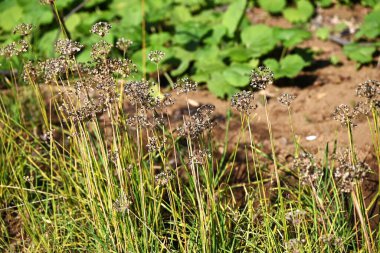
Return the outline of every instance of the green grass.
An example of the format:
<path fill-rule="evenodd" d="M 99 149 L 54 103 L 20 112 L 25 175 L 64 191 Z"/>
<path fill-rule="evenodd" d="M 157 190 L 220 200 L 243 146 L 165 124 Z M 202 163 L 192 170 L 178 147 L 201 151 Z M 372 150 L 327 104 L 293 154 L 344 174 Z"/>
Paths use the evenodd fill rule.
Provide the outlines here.
<path fill-rule="evenodd" d="M 264 153 L 253 137 L 256 130 L 254 114 L 240 113 L 240 126 L 238 133 L 229 131 L 230 122 L 239 118 L 232 116 L 232 110 L 227 111 L 225 139 L 215 139 L 211 129 L 211 106 L 194 113 L 187 100 L 188 112 L 183 115 L 184 122 L 192 122 L 191 128 L 179 129 L 166 113 L 166 108 L 153 104 L 164 98 L 152 94 L 150 87 L 143 88 L 145 81 L 138 82 L 137 91 L 126 84 L 129 92 L 123 93 L 123 85 L 117 85 L 119 81 L 127 82 L 113 71 L 111 63 L 104 56 L 93 60 L 92 70 L 102 71 L 100 77 L 81 68 L 76 61 L 48 79 L 51 91 L 62 90 L 64 96 L 53 95 L 46 100 L 39 82 L 32 78 L 31 72 L 26 71 L 28 79 L 26 86 L 20 87 L 15 76 L 8 83 L 13 87 L 10 94 L 0 96 L 0 214 L 0 249 L 5 252 L 308 252 L 379 252 L 380 231 L 376 221 L 378 214 L 371 211 L 379 205 L 378 199 L 380 191 L 365 205 L 365 196 L 361 181 L 364 176 L 355 174 L 361 160 L 355 153 L 355 142 L 352 138 L 351 116 L 346 111 L 341 118 L 346 125 L 350 142 L 347 160 L 339 160 L 339 146 L 326 144 L 324 156 L 321 162 L 304 152 L 293 131 L 295 165 L 280 163 L 276 155 L 266 97 L 264 102 L 272 153 Z M 379 155 L 379 125 L 377 108 L 371 103 L 372 116 L 367 117 L 377 159 Z M 144 124 L 133 117 L 142 115 L 167 118 L 166 123 L 154 127 Z M 349 179 L 349 191 L 342 192 L 342 179 L 336 176 L 337 166 L 347 168 Z M 93 117 L 98 111 L 86 103 L 86 99 L 97 101 L 105 117 Z M 82 80 L 81 96 L 76 97 L 75 92 L 67 93 Z M 146 140 L 158 140 L 153 151 L 148 152 Z M 69 114 L 83 108 L 84 117 L 79 120 Z M 123 109 L 123 105 L 129 101 L 136 109 L 133 113 Z M 238 135 L 238 143 L 228 143 L 230 133 Z M 237 172 L 247 174 L 244 181 L 235 180 Z M 291 105 L 288 105 L 289 123 L 293 130 Z M 94 88 L 102 100 L 95 100 L 90 88 Z M 194 85 L 185 78 L 180 85 Z M 95 86 L 105 80 L 113 81 L 102 86 Z M 149 125 L 155 121 L 148 116 Z M 111 100 L 122 94 L 119 100 Z M 46 72 L 41 75 L 46 79 Z M 220 144 L 223 152 L 219 153 Z"/>

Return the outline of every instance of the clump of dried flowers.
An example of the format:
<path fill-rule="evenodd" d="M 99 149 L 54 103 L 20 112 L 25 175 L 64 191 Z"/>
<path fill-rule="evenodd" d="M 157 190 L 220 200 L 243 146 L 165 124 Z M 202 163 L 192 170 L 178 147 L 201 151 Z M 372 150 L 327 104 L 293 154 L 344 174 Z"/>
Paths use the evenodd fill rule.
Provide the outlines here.
<path fill-rule="evenodd" d="M 335 168 L 334 177 L 341 192 L 347 193 L 351 192 L 355 184 L 362 182 L 365 177 L 371 172 L 369 165 L 362 161 L 354 162 L 354 164 L 350 156 L 352 155 L 348 149 L 341 152 L 337 158 L 338 166 Z"/>
<path fill-rule="evenodd" d="M 258 107 L 256 106 L 258 105 L 254 104 L 254 95 L 252 91 L 241 91 L 232 96 L 231 101 L 231 106 L 237 110 L 242 113 L 249 114 L 255 109 Z"/>

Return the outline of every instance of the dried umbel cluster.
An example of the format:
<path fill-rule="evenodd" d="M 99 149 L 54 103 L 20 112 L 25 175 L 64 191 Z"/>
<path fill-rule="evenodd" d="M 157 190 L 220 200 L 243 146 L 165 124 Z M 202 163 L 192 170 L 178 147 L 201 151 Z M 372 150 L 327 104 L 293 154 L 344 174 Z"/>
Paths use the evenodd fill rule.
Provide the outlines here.
<path fill-rule="evenodd" d="M 28 35 L 32 32 L 33 28 L 33 27 L 31 24 L 27 24 L 23 23 L 18 25 L 13 29 L 13 34 L 17 34 L 22 36 L 26 36 Z"/>
<path fill-rule="evenodd" d="M 124 91 L 127 97 L 130 101 L 132 105 L 137 105 L 142 108 L 148 109 L 152 109 L 156 107 L 159 103 L 159 98 L 154 96 L 151 88 L 152 84 L 151 84 L 147 81 L 142 80 L 140 81 L 128 81 L 124 87 Z"/>
<path fill-rule="evenodd" d="M 134 42 L 128 39 L 123 38 L 119 38 L 116 43 L 116 48 L 117 48 L 125 53 L 126 52 L 127 52 L 130 47 L 133 43 Z"/>
<path fill-rule="evenodd" d="M 353 164 L 352 160 L 350 156 L 350 152 L 347 148 L 347 150 L 343 151 L 337 159 L 338 163 L 334 173 L 334 177 L 341 192 L 347 193 L 351 192 L 355 184 L 363 181 L 363 180 L 371 170 L 368 164 L 364 162 L 360 161 Z"/>
<path fill-rule="evenodd" d="M 323 243 L 329 245 L 331 247 L 338 248 L 342 247 L 343 243 L 343 239 L 335 235 L 330 234 L 328 235 L 322 235 L 320 239 L 322 242 Z"/>
<path fill-rule="evenodd" d="M 357 96 L 368 99 L 368 100 L 373 101 L 377 99 L 379 94 L 380 94 L 380 82 L 379 82 L 375 80 L 368 80 L 358 85 L 356 92 Z"/>
<path fill-rule="evenodd" d="M 177 94 L 186 93 L 188 93 L 192 91 L 196 91 L 198 84 L 195 82 L 191 80 L 187 77 L 185 77 L 180 79 L 175 83 L 174 88 L 175 89 L 177 90 Z"/>
<path fill-rule="evenodd" d="M 98 113 L 104 112 L 111 107 L 111 105 L 119 99 L 120 93 L 117 89 L 117 85 L 115 76 L 121 75 L 126 77 L 135 71 L 135 67 L 129 60 L 108 59 L 101 61 L 96 61 L 92 63 L 74 67 L 73 71 L 79 68 L 81 75 L 81 80 L 72 83 L 68 80 L 67 82 L 73 89 L 64 90 L 63 102 L 60 108 L 74 123 L 80 121 L 90 119 L 94 119 Z M 71 100 L 67 98 L 76 98 Z"/>
<path fill-rule="evenodd" d="M 91 58 L 95 60 L 104 59 L 106 59 L 108 56 L 112 48 L 112 45 L 109 43 L 103 40 L 101 40 L 93 45 L 92 47 L 91 54 Z"/>
<path fill-rule="evenodd" d="M 209 150 L 196 150 L 198 151 L 193 151 L 192 154 L 189 155 L 189 163 L 188 161 L 189 166 L 199 164 L 201 165 L 205 163 L 205 160 L 206 162 L 208 158 L 211 158 L 211 154 Z"/>
<path fill-rule="evenodd" d="M 171 180 L 175 177 L 174 176 L 171 172 L 167 171 L 159 173 L 155 177 L 155 183 L 160 186 L 164 186 L 168 184 L 170 180 Z"/>
<path fill-rule="evenodd" d="M 132 203 L 132 202 L 129 198 L 129 197 L 124 194 L 121 194 L 118 199 L 117 198 L 113 204 L 113 208 L 118 212 L 123 212 L 127 211 Z"/>
<path fill-rule="evenodd" d="M 301 223 L 305 218 L 307 213 L 306 212 L 302 210 L 297 209 L 293 211 L 291 211 L 285 214 L 285 219 L 293 224 L 293 226 L 297 226 L 301 224 Z"/>
<path fill-rule="evenodd" d="M 261 66 L 256 69 L 254 69 L 251 71 L 250 78 L 250 84 L 253 88 L 257 89 L 262 90 L 266 89 L 267 86 L 273 83 L 274 75 L 272 71 L 268 68 L 263 66 Z"/>
<path fill-rule="evenodd" d="M 181 127 L 177 128 L 177 130 L 180 136 L 189 137 L 192 139 L 197 139 L 203 132 L 212 130 L 213 126 L 214 128 L 215 123 L 211 117 L 212 112 L 215 110 L 215 106 L 211 105 L 207 104 L 209 105 L 203 105 L 197 109 L 197 110 L 195 114 L 191 116 L 189 120 L 184 122 L 184 123 Z"/>
<path fill-rule="evenodd" d="M 72 56 L 80 52 L 83 47 L 79 42 L 73 41 L 69 39 L 59 39 L 55 44 L 55 48 L 57 53 L 63 56 Z"/>
<path fill-rule="evenodd" d="M 342 105 L 337 106 L 332 115 L 334 120 L 335 120 L 341 123 L 342 126 L 356 126 L 355 122 L 354 124 L 354 119 L 358 116 L 359 112 L 358 110 L 352 108 L 345 104 L 340 104 Z"/>
<path fill-rule="evenodd" d="M 297 253 L 304 252 L 304 245 L 306 241 L 305 239 L 297 239 L 293 238 L 295 239 L 291 239 L 285 243 L 286 253 Z"/>
<path fill-rule="evenodd" d="M 283 94 L 279 97 L 278 96 L 278 101 L 282 104 L 286 106 L 290 106 L 290 105 L 296 97 L 296 96 L 291 94 L 285 93 Z"/>
<path fill-rule="evenodd" d="M 243 91 L 236 93 L 231 99 L 231 106 L 237 110 L 242 113 L 249 114 L 255 109 L 258 107 L 256 106 L 258 105 L 254 104 L 254 95 L 252 91 Z"/>
<path fill-rule="evenodd" d="M 166 138 L 159 138 L 155 136 L 151 136 L 153 137 L 148 137 L 148 144 L 145 146 L 148 148 L 148 152 L 153 153 L 151 152 L 155 152 L 161 150 L 164 146 L 166 142 Z"/>
<path fill-rule="evenodd" d="M 102 37 L 103 37 L 109 33 L 109 32 L 112 27 L 109 23 L 105 22 L 99 22 L 95 24 L 94 24 L 91 29 L 90 32 L 94 34 L 96 34 Z"/>
<path fill-rule="evenodd" d="M 305 152 L 304 152 L 299 155 L 299 157 L 294 160 L 293 165 L 293 169 L 295 170 L 299 169 L 299 178 L 302 184 L 305 185 L 310 185 L 315 186 L 321 178 L 323 176 L 323 172 L 321 168 L 315 164 L 314 156 L 309 153 Z"/>
<path fill-rule="evenodd" d="M 152 62 L 156 63 L 157 64 L 164 58 L 165 54 L 165 53 L 159 50 L 154 50 L 156 51 L 151 51 L 148 55 L 148 59 Z"/>
<path fill-rule="evenodd" d="M 10 58 L 14 56 L 18 56 L 22 54 L 27 52 L 29 48 L 29 43 L 25 40 L 21 39 L 21 40 L 15 42 L 11 42 L 11 43 L 7 45 L 2 48 L 0 48 L 0 56 L 2 56 L 6 58 Z"/>

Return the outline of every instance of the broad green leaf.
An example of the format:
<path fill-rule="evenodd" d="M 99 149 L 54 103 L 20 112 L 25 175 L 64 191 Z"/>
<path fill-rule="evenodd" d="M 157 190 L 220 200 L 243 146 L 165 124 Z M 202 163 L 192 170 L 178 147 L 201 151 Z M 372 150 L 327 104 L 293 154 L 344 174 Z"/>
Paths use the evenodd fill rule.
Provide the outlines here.
<path fill-rule="evenodd" d="M 200 23 L 188 22 L 184 23 L 182 23 L 175 26 L 175 34 L 173 40 L 174 43 L 179 44 L 186 44 L 193 41 L 194 42 L 199 42 L 204 35 L 210 30 L 212 29 L 212 27 L 206 26 Z"/>
<path fill-rule="evenodd" d="M 181 22 L 186 22 L 191 21 L 192 16 L 190 11 L 189 8 L 188 8 L 183 5 L 179 5 L 179 6 L 174 7 L 172 11 L 172 15 L 170 17 L 171 23 L 173 23 L 175 25 Z"/>
<path fill-rule="evenodd" d="M 121 0 L 114 0 L 109 6 L 110 10 L 114 12 L 116 14 L 122 17 L 121 23 L 125 25 L 126 26 L 137 26 L 141 24 L 142 18 L 141 4 L 140 0 L 127 0 L 129 1 Z"/>
<path fill-rule="evenodd" d="M 264 25 L 256 25 L 247 27 L 243 30 L 241 34 L 241 38 L 243 43 L 251 52 L 251 58 L 257 58 L 261 56 L 266 54 L 274 49 L 277 43 L 277 40 L 271 27 Z"/>
<path fill-rule="evenodd" d="M 294 8 L 286 8 L 283 12 L 284 17 L 288 20 L 293 23 L 303 23 L 309 20 L 313 14 L 314 12 L 314 8 L 312 4 L 308 1 L 304 0 L 301 0 L 296 2 L 296 7 Z"/>
<path fill-rule="evenodd" d="M 264 61 L 264 65 L 271 69 L 274 73 L 274 75 L 276 79 L 285 77 L 292 78 L 293 78 L 299 74 L 302 69 L 306 66 L 306 64 L 302 57 L 298 55 L 288 55 L 279 62 L 276 60 L 271 58 Z"/>
<path fill-rule="evenodd" d="M 50 57 L 53 56 L 54 48 L 55 41 L 57 37 L 57 35 L 59 31 L 58 29 L 55 29 L 45 33 L 44 34 L 39 40 L 38 43 L 38 48 L 42 53 L 43 51 L 43 55 Z"/>
<path fill-rule="evenodd" d="M 215 60 L 211 60 L 213 61 L 197 61 L 195 64 L 197 70 L 196 74 L 203 73 L 207 73 L 209 74 L 216 71 L 221 72 L 226 68 L 226 66 L 223 62 Z"/>
<path fill-rule="evenodd" d="M 194 54 L 188 51 L 187 51 L 180 47 L 174 47 L 176 48 L 172 48 L 173 53 L 173 57 L 179 59 L 180 61 L 180 65 L 175 70 L 171 71 L 171 73 L 173 76 L 177 76 L 182 74 L 189 68 L 190 64 L 194 59 Z"/>
<path fill-rule="evenodd" d="M 53 14 L 49 6 L 44 6 L 39 4 L 35 4 L 35 2 L 34 1 L 26 0 L 18 0 L 19 5 L 23 7 L 23 13 L 25 13 L 22 18 L 22 22 L 30 23 L 36 26 L 38 26 L 42 24 L 50 24 L 53 20 Z"/>
<path fill-rule="evenodd" d="M 231 48 L 224 49 L 222 52 L 222 56 L 224 57 L 228 57 L 231 61 L 236 62 L 245 62 L 251 58 L 250 50 L 239 45 L 238 45 Z"/>
<path fill-rule="evenodd" d="M 275 31 L 275 35 L 277 39 L 281 41 L 286 48 L 291 48 L 304 41 L 305 40 L 309 39 L 311 37 L 311 33 L 303 29 L 294 28 L 286 29 L 281 28 L 277 28 L 273 31 Z"/>
<path fill-rule="evenodd" d="M 243 64 L 232 64 L 223 72 L 223 76 L 229 85 L 233 86 L 234 87 L 244 87 L 248 85 L 249 81 L 249 74 L 251 69 L 252 68 L 247 65 Z"/>
<path fill-rule="evenodd" d="M 223 14 L 222 24 L 227 28 L 228 34 L 229 37 L 233 37 L 236 30 L 241 19 L 244 14 L 247 3 L 247 0 L 235 0 L 228 8 L 224 15 Z"/>
<path fill-rule="evenodd" d="M 373 59 L 372 57 L 376 50 L 376 47 L 373 45 L 364 45 L 357 43 L 352 43 L 344 46 L 343 51 L 344 53 L 348 58 L 357 62 L 360 64 L 370 63 Z"/>
<path fill-rule="evenodd" d="M 170 34 L 166 32 L 160 32 L 162 33 L 157 33 L 149 35 L 148 36 L 149 43 L 152 47 L 157 46 L 162 46 L 170 40 L 171 38 Z"/>
<path fill-rule="evenodd" d="M 205 43 L 212 45 L 218 45 L 227 31 L 226 27 L 225 27 L 221 24 L 214 26 L 212 30 L 212 35 L 204 40 Z"/>
<path fill-rule="evenodd" d="M 364 19 L 364 21 L 360 28 L 360 29 L 356 35 L 355 35 L 357 38 L 364 37 L 368 38 L 373 39 L 379 36 L 380 34 L 380 10 L 375 10 L 367 15 Z"/>
<path fill-rule="evenodd" d="M 260 7 L 266 11 L 274 14 L 279 13 L 285 8 L 286 4 L 286 0 L 258 0 L 258 3 Z"/>
<path fill-rule="evenodd" d="M 211 74 L 211 79 L 207 82 L 207 86 L 211 93 L 212 93 L 218 97 L 223 98 L 227 95 L 229 97 L 236 93 L 237 89 L 237 88 L 234 87 L 229 85 L 228 83 L 224 78 L 223 74 L 219 72 L 215 72 Z"/>
<path fill-rule="evenodd" d="M 76 30 L 77 26 L 81 23 L 81 19 L 79 14 L 75 13 L 76 14 L 71 15 L 65 22 L 67 29 L 73 34 L 74 31 Z"/>
<path fill-rule="evenodd" d="M 15 3 L 15 4 L 6 9 L 3 10 L 0 14 L 0 28 L 6 31 L 11 31 L 16 25 L 20 23 L 20 21 L 22 18 L 23 14 L 23 10 L 21 6 L 17 5 L 17 3 Z"/>

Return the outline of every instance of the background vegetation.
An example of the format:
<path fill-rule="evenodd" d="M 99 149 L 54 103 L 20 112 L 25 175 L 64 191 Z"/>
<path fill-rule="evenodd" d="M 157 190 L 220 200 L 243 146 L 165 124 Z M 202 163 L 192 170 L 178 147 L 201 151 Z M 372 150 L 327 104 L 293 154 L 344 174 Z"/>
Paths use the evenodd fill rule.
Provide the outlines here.
<path fill-rule="evenodd" d="M 281 163 L 277 155 L 269 113 L 267 95 L 263 90 L 277 78 L 292 78 L 312 64 L 313 50 L 299 47 L 300 43 L 314 36 L 308 29 L 308 21 L 314 16 L 317 5 L 326 8 L 333 4 L 351 5 L 352 1 L 248 1 L 154 0 L 72 1 L 44 1 L 45 6 L 24 0 L 0 2 L 0 18 L 1 38 L 5 45 L 1 49 L 3 69 L 0 106 L 0 250 L 6 252 L 286 252 L 380 252 L 379 203 L 380 133 L 379 110 L 380 82 L 373 80 L 364 81 L 356 89 L 357 101 L 337 107 L 333 114 L 347 135 L 348 147 L 340 147 L 336 141 L 319 148 L 324 151 L 322 157 L 316 157 L 303 148 L 294 129 L 292 105 L 295 96 L 285 93 L 277 99 L 287 110 L 292 142 L 291 162 Z M 380 5 L 375 1 L 354 2 L 372 8 L 352 41 L 344 45 L 343 51 L 359 64 L 371 64 L 378 47 Z M 221 97 L 231 96 L 231 108 L 223 115 L 225 133 L 215 137 L 213 131 L 215 126 L 214 105 L 197 104 L 189 98 L 197 89 L 197 83 L 185 76 L 206 84 L 210 91 Z M 369 123 L 366 133 L 371 136 L 374 159 L 370 164 L 358 154 L 353 132 L 359 115 Z M 250 24 L 245 14 L 254 5 L 276 15 L 282 15 L 294 25 L 287 29 L 259 24 Z M 261 104 L 265 113 L 269 150 L 255 140 L 257 103 Z M 321 27 L 315 36 L 328 40 L 332 28 Z M 120 38 L 134 40 L 128 49 L 120 50 Z M 27 35 L 28 26 L 13 28 L 21 22 L 28 22 L 35 25 L 31 35 Z M 373 195 L 368 194 L 366 186 L 374 182 Z M 243 181 L 236 180 L 238 172 L 246 175 Z M 236 143 L 228 142 L 230 134 L 236 135 Z M 178 115 L 169 113 L 172 105 L 175 109 Z"/>

